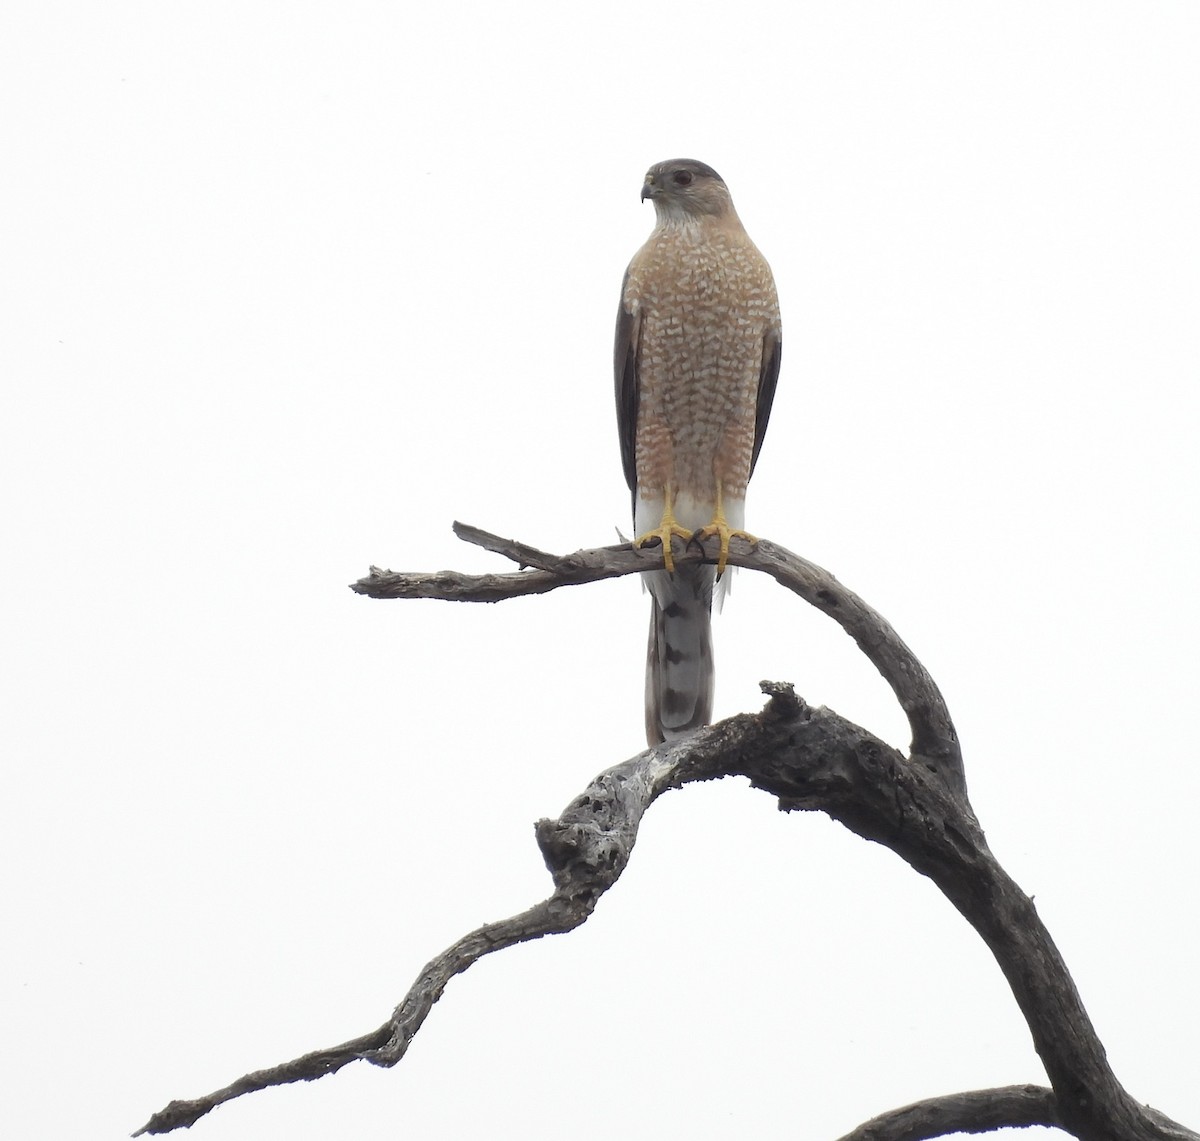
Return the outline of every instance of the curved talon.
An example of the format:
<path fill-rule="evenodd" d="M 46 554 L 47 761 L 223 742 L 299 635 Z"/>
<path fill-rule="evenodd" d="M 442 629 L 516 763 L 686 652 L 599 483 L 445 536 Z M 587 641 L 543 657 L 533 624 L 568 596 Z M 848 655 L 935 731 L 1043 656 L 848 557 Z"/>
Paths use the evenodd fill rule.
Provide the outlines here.
<path fill-rule="evenodd" d="M 686 543 L 691 541 L 694 533 L 680 525 L 668 514 L 663 520 L 660 526 L 645 532 L 634 540 L 633 547 L 638 548 L 648 545 L 657 539 L 662 543 L 665 569 L 670 572 L 674 572 L 674 566 L 672 548 L 672 539 L 676 536 L 681 537 Z"/>
<path fill-rule="evenodd" d="M 696 538 L 703 540 L 712 537 L 718 537 L 720 541 L 717 569 L 718 578 L 722 575 L 726 567 L 728 557 L 730 541 L 735 537 L 743 539 L 752 545 L 758 542 L 757 537 L 744 530 L 729 527 L 722 513 L 715 519 L 696 533 Z"/>

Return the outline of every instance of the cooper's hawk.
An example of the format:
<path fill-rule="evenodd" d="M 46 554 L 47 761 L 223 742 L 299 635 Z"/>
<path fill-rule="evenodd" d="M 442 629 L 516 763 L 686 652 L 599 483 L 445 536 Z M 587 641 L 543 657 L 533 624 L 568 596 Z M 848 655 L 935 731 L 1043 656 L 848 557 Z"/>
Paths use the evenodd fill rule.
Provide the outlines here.
<path fill-rule="evenodd" d="M 645 575 L 653 599 L 646 674 L 646 730 L 650 745 L 685 735 L 710 721 L 714 684 L 710 616 L 714 587 L 723 572 L 731 536 L 743 535 L 745 492 L 763 440 L 779 373 L 781 332 L 777 295 L 769 266 L 743 229 L 724 181 L 711 167 L 693 160 L 672 160 L 654 165 L 645 176 L 641 197 L 651 199 L 656 209 L 656 228 L 628 266 L 622 290 L 615 345 L 616 404 L 624 471 L 633 496 L 635 546 L 661 539 L 666 569 Z M 675 566 L 670 547 L 674 535 L 689 541 L 696 534 L 720 537 L 719 565 Z"/>

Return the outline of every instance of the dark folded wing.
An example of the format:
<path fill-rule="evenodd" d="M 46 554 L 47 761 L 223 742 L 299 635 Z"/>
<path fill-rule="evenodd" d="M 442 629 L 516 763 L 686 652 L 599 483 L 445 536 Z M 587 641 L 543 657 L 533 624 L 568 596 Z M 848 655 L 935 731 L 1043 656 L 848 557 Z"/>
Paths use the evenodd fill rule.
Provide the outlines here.
<path fill-rule="evenodd" d="M 636 494 L 635 439 L 639 399 L 638 366 L 638 349 L 640 321 L 631 314 L 625 305 L 625 289 L 628 278 L 627 273 L 622 283 L 621 298 L 616 326 L 614 353 L 614 371 L 617 420 L 622 462 L 626 481 L 632 493 Z"/>
<path fill-rule="evenodd" d="M 768 331 L 764 338 L 762 361 L 757 395 L 755 433 L 750 472 L 752 476 L 762 446 L 775 394 L 780 367 L 781 355 L 781 335 L 778 330 Z"/>

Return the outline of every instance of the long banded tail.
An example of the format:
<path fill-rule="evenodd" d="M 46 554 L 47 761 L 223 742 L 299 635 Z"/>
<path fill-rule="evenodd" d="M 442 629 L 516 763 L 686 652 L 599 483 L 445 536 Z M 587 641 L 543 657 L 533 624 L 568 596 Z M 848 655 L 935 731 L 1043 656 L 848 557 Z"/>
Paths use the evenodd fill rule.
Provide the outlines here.
<path fill-rule="evenodd" d="M 711 610 L 716 571 L 712 565 L 690 564 L 677 567 L 673 574 L 661 570 L 644 575 L 652 600 L 646 671 L 645 708 L 647 740 L 651 746 L 685 736 L 711 721 L 715 677 L 711 631 Z"/>

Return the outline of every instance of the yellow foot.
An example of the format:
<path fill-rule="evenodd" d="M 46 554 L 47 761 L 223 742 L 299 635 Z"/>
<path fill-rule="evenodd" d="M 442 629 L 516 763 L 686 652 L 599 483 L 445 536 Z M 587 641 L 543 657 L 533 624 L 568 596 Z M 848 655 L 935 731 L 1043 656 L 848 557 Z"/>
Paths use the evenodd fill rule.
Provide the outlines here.
<path fill-rule="evenodd" d="M 730 528 L 723 515 L 719 514 L 715 519 L 696 533 L 696 538 L 703 540 L 712 537 L 719 537 L 720 543 L 717 570 L 718 579 L 723 573 L 727 562 L 731 538 L 737 537 L 746 540 L 750 545 L 759 542 L 755 536 L 743 530 Z"/>
<path fill-rule="evenodd" d="M 667 515 L 663 520 L 660 527 L 647 531 L 634 540 L 633 547 L 638 548 L 648 545 L 658 539 L 662 544 L 665 568 L 670 572 L 674 571 L 672 548 L 672 538 L 676 536 L 681 537 L 686 543 L 692 540 L 694 533 L 678 524 L 671 515 Z"/>

